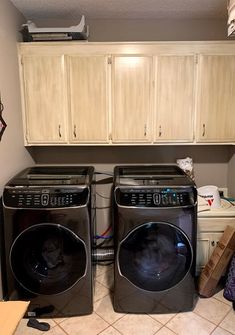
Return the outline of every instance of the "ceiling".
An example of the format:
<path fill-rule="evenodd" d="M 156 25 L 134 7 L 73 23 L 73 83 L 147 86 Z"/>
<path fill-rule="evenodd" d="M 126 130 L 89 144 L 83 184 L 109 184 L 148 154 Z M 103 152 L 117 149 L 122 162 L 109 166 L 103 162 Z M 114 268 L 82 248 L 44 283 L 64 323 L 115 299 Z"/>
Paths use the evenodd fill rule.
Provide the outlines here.
<path fill-rule="evenodd" d="M 85 18 L 90 19 L 227 19 L 227 0 L 10 0 L 20 12 L 24 15 L 26 19 L 34 21 L 42 19 L 76 19 L 80 20 L 81 15 L 85 15 Z"/>

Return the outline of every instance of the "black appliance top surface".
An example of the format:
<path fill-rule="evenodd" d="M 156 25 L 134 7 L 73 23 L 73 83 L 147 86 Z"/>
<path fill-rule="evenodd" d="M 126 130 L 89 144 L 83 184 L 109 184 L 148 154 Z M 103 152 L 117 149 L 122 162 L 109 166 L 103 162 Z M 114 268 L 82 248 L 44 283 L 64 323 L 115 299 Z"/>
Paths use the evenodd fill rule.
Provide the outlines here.
<path fill-rule="evenodd" d="M 179 186 L 194 185 L 194 183 L 186 174 L 183 170 L 176 165 L 166 165 L 160 164 L 158 165 L 153 165 L 131 166 L 116 166 L 114 173 L 114 180 L 115 186 L 135 186 L 139 187 L 158 186 L 171 186 L 169 185 Z"/>
<path fill-rule="evenodd" d="M 94 171 L 94 168 L 90 166 L 33 166 L 35 167 L 30 167 L 24 170 L 19 173 L 8 182 L 7 186 L 13 187 L 16 186 L 43 186 L 82 185 L 86 185 L 91 183 L 92 175 Z"/>

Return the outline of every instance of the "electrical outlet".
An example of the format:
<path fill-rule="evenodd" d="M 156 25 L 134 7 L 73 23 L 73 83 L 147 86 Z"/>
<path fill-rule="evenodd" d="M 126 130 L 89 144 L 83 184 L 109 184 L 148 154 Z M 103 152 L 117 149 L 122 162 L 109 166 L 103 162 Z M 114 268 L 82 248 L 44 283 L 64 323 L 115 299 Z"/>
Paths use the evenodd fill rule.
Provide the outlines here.
<path fill-rule="evenodd" d="M 220 195 L 220 197 L 228 197 L 228 188 L 224 188 L 220 187 L 218 188 Z"/>

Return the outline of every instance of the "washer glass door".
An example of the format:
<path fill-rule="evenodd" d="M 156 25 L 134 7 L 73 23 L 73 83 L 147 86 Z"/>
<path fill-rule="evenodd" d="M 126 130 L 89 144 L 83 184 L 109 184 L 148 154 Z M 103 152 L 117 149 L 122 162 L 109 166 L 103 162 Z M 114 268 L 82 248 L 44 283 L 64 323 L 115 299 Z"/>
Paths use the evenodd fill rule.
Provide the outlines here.
<path fill-rule="evenodd" d="M 120 244 L 117 254 L 118 260 L 118 265 L 121 275 L 128 279 L 132 283 L 139 288 L 149 291 L 161 291 L 169 289 L 178 284 L 187 274 L 191 268 L 193 257 L 193 251 L 190 242 L 184 232 L 176 226 L 166 222 L 150 222 L 142 225 L 131 231 Z"/>
<path fill-rule="evenodd" d="M 23 231 L 16 239 L 11 247 L 10 258 L 10 265 L 14 276 L 18 283 L 27 290 L 35 294 L 49 295 L 62 293 L 70 288 L 86 274 L 87 258 L 85 244 L 81 239 L 70 230 L 58 224 L 41 223 L 29 228 Z"/>

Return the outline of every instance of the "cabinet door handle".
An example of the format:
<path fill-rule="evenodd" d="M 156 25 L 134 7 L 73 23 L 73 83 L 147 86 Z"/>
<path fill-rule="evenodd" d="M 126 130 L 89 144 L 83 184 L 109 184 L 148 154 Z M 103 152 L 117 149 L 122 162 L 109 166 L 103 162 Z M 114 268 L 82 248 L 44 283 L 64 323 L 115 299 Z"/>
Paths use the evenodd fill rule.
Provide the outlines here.
<path fill-rule="evenodd" d="M 159 127 L 159 137 L 161 137 L 162 133 L 161 124 Z"/>
<path fill-rule="evenodd" d="M 147 135 L 147 125 L 145 123 L 144 128 L 144 137 L 148 136 Z"/>
<path fill-rule="evenodd" d="M 61 131 L 61 125 L 58 126 L 58 130 L 59 138 L 63 137 L 62 136 Z"/>
<path fill-rule="evenodd" d="M 75 139 L 77 136 L 76 125 L 74 125 L 74 128 L 73 133 Z"/>
<path fill-rule="evenodd" d="M 204 123 L 203 126 L 202 136 L 204 137 L 206 132 L 206 128 Z"/>
<path fill-rule="evenodd" d="M 214 246 L 215 246 L 215 241 L 211 241 L 211 245 Z"/>

